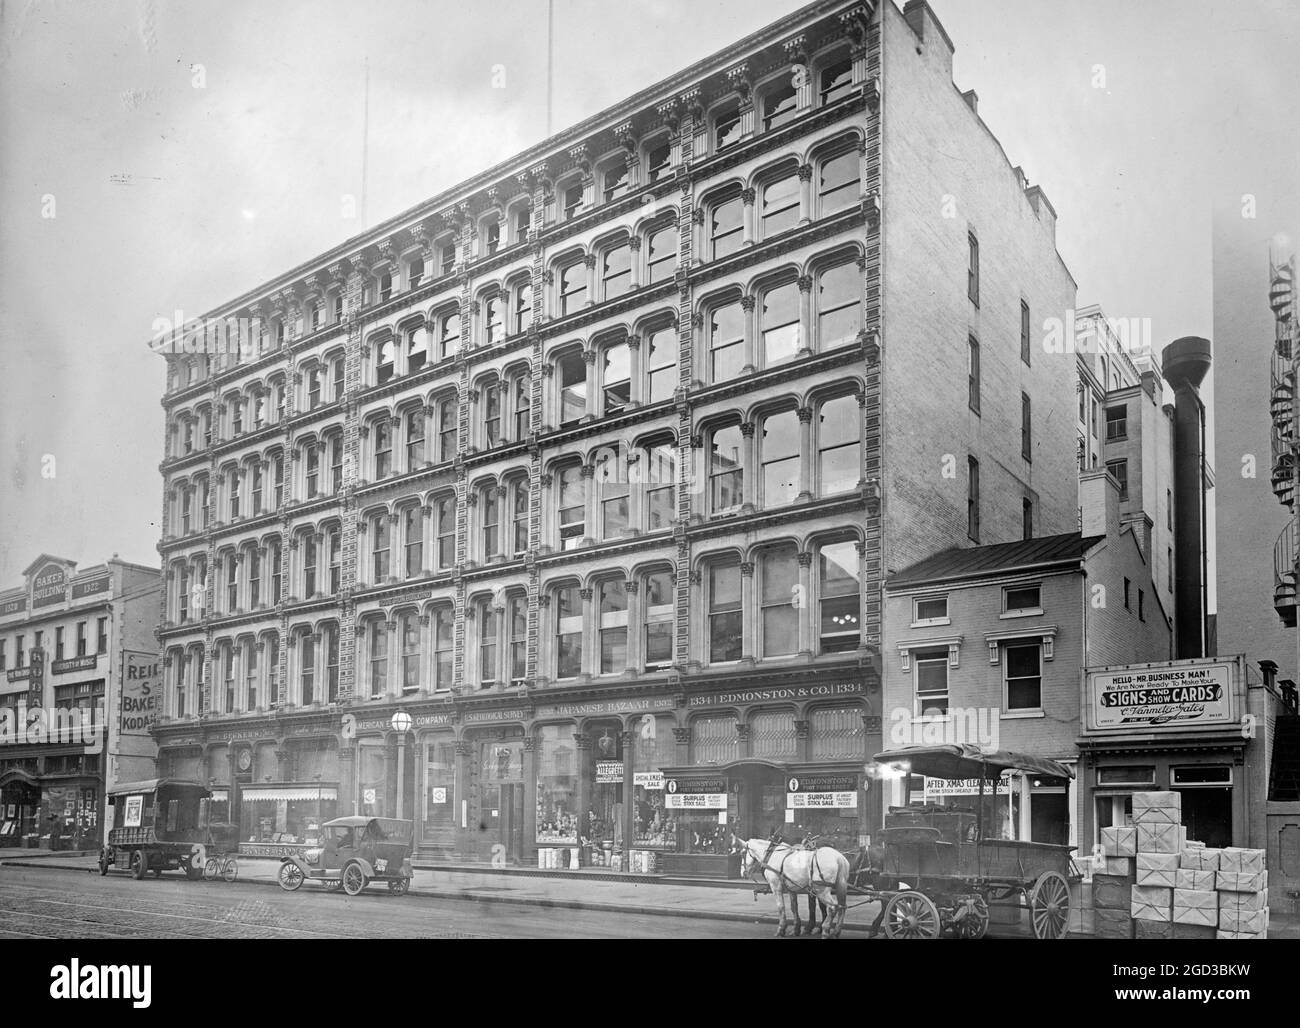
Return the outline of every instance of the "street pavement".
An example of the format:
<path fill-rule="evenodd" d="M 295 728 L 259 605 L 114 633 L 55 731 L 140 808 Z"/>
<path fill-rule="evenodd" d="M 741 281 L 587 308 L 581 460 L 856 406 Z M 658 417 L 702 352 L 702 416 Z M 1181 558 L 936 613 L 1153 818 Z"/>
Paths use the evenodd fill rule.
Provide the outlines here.
<path fill-rule="evenodd" d="M 338 905 L 358 905 L 367 913 L 359 923 L 375 925 L 374 935 L 395 935 L 407 930 L 429 936 L 429 912 L 434 909 L 439 920 L 465 918 L 465 936 L 493 936 L 497 923 L 507 926 L 502 937 L 664 937 L 763 938 L 774 933 L 777 920 L 773 897 L 731 884 L 663 880 L 652 876 L 571 873 L 561 876 L 520 868 L 480 869 L 416 866 L 409 899 L 389 896 L 382 885 L 372 885 L 358 898 L 325 892 L 321 885 L 307 881 L 296 894 L 285 893 L 277 885 L 278 860 L 239 857 L 237 882 L 188 882 L 177 872 L 135 883 L 125 872 L 110 870 L 107 881 L 99 877 L 95 855 L 31 850 L 0 850 L 0 932 L 31 930 L 5 919 L 13 908 L 9 889 L 41 889 L 42 877 L 56 874 L 64 890 L 88 903 L 120 903 L 123 897 L 157 897 L 165 913 L 192 902 L 208 912 L 185 916 L 208 917 L 212 905 L 231 910 L 230 895 L 242 896 L 234 906 L 250 902 L 268 905 L 291 923 L 293 910 L 322 918 L 317 930 L 336 936 Z M 865 938 L 880 905 L 851 896 L 844 936 Z M 1269 938 L 1300 938 L 1300 918 L 1273 913 Z M 254 937 L 273 926 L 223 921 L 223 937 Z M 1071 935 L 1085 938 L 1091 935 L 1089 911 L 1072 910 Z M 1023 916 L 1019 926 L 992 925 L 989 937 L 1029 937 Z M 153 928 L 166 930 L 165 916 Z"/>

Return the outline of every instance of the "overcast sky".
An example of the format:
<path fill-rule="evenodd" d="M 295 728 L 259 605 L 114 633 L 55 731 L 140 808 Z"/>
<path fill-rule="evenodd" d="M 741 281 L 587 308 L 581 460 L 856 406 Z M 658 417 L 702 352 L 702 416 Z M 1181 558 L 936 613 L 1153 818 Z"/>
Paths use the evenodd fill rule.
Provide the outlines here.
<path fill-rule="evenodd" d="M 245 0 L 0 2 L 0 460 L 0 587 L 11 585 L 41 550 L 90 565 L 113 555 L 156 565 L 161 488 L 163 363 L 146 348 L 155 317 L 203 313 L 358 232 L 361 224 L 343 217 L 341 197 L 361 193 L 364 58 L 371 68 L 368 221 L 375 223 L 537 142 L 545 135 L 545 0 L 278 2 Z M 1210 212 L 1213 199 L 1251 191 L 1262 167 L 1300 169 L 1300 12 L 1285 0 L 1228 3 L 1032 0 L 932 0 L 956 48 L 954 79 L 980 95 L 980 112 L 1009 155 L 1047 194 L 1059 213 L 1058 246 L 1079 284 L 1079 305 L 1097 301 L 1114 316 L 1151 317 L 1155 344 L 1212 330 Z M 568 126 L 793 10 L 791 0 L 556 0 L 555 127 Z M 495 65 L 505 68 L 505 88 L 492 87 Z"/>

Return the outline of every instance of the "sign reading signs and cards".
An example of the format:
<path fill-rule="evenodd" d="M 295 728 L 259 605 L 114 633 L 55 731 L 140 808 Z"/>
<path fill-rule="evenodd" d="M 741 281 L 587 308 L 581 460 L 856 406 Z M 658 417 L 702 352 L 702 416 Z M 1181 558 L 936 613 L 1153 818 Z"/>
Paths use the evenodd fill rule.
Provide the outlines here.
<path fill-rule="evenodd" d="M 1234 661 L 1189 661 L 1162 665 L 1112 669 L 1087 673 L 1088 728 L 1095 731 L 1175 731 L 1206 727 L 1221 727 L 1236 722 L 1232 694 L 1237 668 Z"/>

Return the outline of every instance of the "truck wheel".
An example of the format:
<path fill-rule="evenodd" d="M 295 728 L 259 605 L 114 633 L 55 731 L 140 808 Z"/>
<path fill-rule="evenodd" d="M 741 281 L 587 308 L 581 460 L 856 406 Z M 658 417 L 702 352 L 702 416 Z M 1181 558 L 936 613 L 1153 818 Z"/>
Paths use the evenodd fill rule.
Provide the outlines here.
<path fill-rule="evenodd" d="M 148 852 L 145 850 L 133 850 L 131 860 L 131 873 L 133 878 L 137 880 L 143 880 L 149 869 L 149 863 Z"/>

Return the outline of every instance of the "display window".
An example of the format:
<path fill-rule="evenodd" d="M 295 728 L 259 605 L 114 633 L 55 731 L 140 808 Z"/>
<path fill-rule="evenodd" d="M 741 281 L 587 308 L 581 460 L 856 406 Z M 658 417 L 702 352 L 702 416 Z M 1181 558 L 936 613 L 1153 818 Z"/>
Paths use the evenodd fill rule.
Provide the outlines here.
<path fill-rule="evenodd" d="M 424 743 L 425 765 L 425 811 L 423 823 L 427 833 L 442 828 L 451 828 L 455 826 L 457 797 L 455 740 L 452 733 L 439 733 L 427 738 Z"/>
<path fill-rule="evenodd" d="M 578 845 L 579 830 L 577 749 L 572 725 L 548 725 L 537 729 L 536 830 L 537 842 L 545 845 L 564 844 Z"/>
<path fill-rule="evenodd" d="M 386 748 L 383 742 L 363 742 L 358 745 L 357 754 L 358 799 L 357 812 L 367 817 L 385 817 L 390 815 L 387 809 L 386 794 L 387 773 L 385 756 Z"/>
<path fill-rule="evenodd" d="M 675 838 L 669 827 L 670 817 L 664 802 L 664 780 L 661 768 L 676 764 L 676 745 L 673 731 L 674 721 L 671 717 L 650 715 L 638 718 L 632 724 L 631 738 L 633 782 L 632 788 L 633 814 L 633 845 L 638 848 L 671 849 L 675 847 Z"/>
<path fill-rule="evenodd" d="M 590 844 L 604 849 L 621 848 L 623 843 L 624 819 L 624 790 L 622 729 L 618 722 L 590 724 L 586 729 L 587 743 L 585 760 L 590 799 L 582 834 Z"/>

